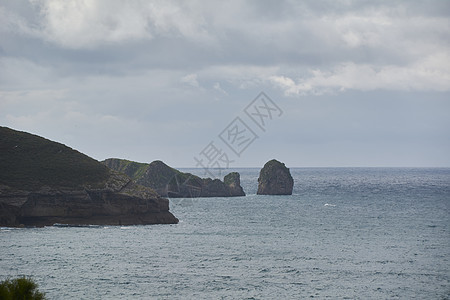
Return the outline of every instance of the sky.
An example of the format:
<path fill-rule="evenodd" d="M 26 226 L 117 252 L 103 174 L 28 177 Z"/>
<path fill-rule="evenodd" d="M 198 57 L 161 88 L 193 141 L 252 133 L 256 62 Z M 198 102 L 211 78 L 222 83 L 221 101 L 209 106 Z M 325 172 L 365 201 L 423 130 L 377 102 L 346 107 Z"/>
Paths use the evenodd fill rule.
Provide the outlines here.
<path fill-rule="evenodd" d="M 363 0 L 297 1 L 195 1 L 116 1 L 0 0 L 0 125 L 39 135 L 64 144 L 99 160 L 112 157 L 144 162 L 161 160 L 174 167 L 228 168 L 239 167 L 261 167 L 270 159 L 278 159 L 290 167 L 450 167 L 450 1 L 367 1 Z"/>

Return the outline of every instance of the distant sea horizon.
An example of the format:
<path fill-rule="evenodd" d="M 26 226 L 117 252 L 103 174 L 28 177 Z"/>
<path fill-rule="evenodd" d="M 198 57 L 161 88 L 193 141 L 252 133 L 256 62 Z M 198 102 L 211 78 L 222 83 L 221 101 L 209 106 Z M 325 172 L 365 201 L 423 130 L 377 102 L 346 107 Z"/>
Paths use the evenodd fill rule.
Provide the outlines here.
<path fill-rule="evenodd" d="M 320 168 L 337 168 L 360 169 L 378 169 L 376 168 L 383 169 L 450 169 L 450 166 L 290 166 L 286 165 L 289 169 Z M 221 169 L 225 171 L 229 170 L 244 169 L 260 169 L 265 165 L 261 165 L 256 167 L 255 166 L 249 167 L 242 166 L 236 167 L 232 166 L 228 168 L 209 168 L 216 170 Z M 204 168 L 198 167 L 182 167 L 170 166 L 179 170 L 191 169 L 196 170 L 204 170 Z"/>

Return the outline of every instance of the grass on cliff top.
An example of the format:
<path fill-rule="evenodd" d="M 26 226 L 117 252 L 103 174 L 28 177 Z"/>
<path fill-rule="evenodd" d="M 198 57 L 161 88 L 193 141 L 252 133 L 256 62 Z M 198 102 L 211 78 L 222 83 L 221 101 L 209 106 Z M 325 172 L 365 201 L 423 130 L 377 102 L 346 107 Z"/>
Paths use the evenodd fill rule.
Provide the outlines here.
<path fill-rule="evenodd" d="M 201 186 L 202 179 L 199 177 L 190 173 L 185 173 L 178 170 L 167 165 L 161 161 L 153 161 L 149 166 L 148 170 L 149 170 L 147 178 L 143 178 L 143 182 L 158 188 L 162 188 L 168 185 L 180 185 L 184 184 L 197 186 Z"/>
<path fill-rule="evenodd" d="M 128 160 L 115 158 L 111 158 L 103 161 L 101 162 L 110 168 L 117 171 L 125 174 L 134 180 L 137 180 L 143 176 L 147 169 L 149 165 L 150 164 L 136 162 Z"/>
<path fill-rule="evenodd" d="M 13 188 L 28 190 L 38 189 L 43 186 L 63 188 L 81 188 L 85 186 L 89 186 L 93 187 L 100 186 L 106 181 L 109 176 L 109 169 L 105 166 L 97 161 L 85 155 L 62 144 L 48 140 L 44 138 L 24 132 L 17 131 L 6 127 L 0 127 L 0 184 L 6 185 Z"/>
<path fill-rule="evenodd" d="M 158 160 L 154 161 L 149 164 L 136 162 L 123 159 L 111 158 L 101 162 L 112 169 L 118 171 L 127 175 L 137 182 L 139 184 L 156 189 L 165 187 L 169 185 L 186 184 L 201 186 L 202 179 L 199 177 L 189 173 L 184 173 L 176 169 L 169 166 L 163 162 Z"/>

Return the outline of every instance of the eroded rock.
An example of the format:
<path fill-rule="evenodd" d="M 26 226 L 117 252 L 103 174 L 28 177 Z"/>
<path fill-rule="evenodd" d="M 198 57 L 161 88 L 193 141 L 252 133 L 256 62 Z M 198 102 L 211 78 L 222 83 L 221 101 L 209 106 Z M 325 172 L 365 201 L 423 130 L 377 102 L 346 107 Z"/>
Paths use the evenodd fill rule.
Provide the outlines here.
<path fill-rule="evenodd" d="M 267 162 L 261 170 L 258 180 L 258 187 L 257 194 L 262 195 L 292 195 L 293 186 L 294 182 L 289 170 L 284 164 L 274 159 Z"/>

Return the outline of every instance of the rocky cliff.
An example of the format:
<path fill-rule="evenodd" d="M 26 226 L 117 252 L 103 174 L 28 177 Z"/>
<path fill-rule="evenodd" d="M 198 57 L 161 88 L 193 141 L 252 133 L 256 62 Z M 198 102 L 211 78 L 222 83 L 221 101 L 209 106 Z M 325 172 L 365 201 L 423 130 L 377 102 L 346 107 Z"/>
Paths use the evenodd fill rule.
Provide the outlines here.
<path fill-rule="evenodd" d="M 233 172 L 224 177 L 224 182 L 218 179 L 202 178 L 188 173 L 184 173 L 172 168 L 161 161 L 154 161 L 146 166 L 145 170 L 143 170 L 143 164 L 114 158 L 103 161 L 104 164 L 116 171 L 123 172 L 135 180 L 138 184 L 152 188 L 160 195 L 166 197 L 178 198 L 211 197 L 223 197 L 246 196 L 240 184 L 240 176 L 238 172 Z"/>
<path fill-rule="evenodd" d="M 258 187 L 257 194 L 262 195 L 292 195 L 293 186 L 294 182 L 289 170 L 284 164 L 274 159 L 266 163 L 260 172 L 258 180 Z"/>
<path fill-rule="evenodd" d="M 111 170 L 95 160 L 66 146 L 28 133 L 16 131 L 5 127 L 0 127 L 0 226 L 45 226 L 57 223 L 77 225 L 89 224 L 104 225 L 170 224 L 179 222 L 169 211 L 169 201 L 161 197 L 152 189 L 136 184 L 127 176 Z"/>

